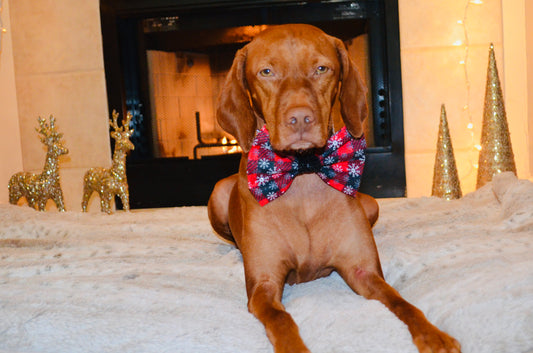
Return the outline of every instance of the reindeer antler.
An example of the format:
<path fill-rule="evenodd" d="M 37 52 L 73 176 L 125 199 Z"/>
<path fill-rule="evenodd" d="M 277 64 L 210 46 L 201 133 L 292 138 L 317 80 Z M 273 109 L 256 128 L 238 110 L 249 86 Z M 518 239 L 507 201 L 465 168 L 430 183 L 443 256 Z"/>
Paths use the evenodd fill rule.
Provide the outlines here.
<path fill-rule="evenodd" d="M 52 115 L 51 114 L 49 118 L 50 122 L 50 126 L 49 124 L 50 130 L 51 132 L 55 132 L 56 131 L 55 126 L 55 117 Z"/>
<path fill-rule="evenodd" d="M 113 109 L 112 115 L 112 119 L 110 119 L 110 125 L 115 131 L 116 132 L 121 132 L 129 129 L 129 126 L 132 119 L 132 113 L 128 111 L 125 118 L 124 118 L 122 122 L 122 126 L 119 127 L 118 122 L 119 113 L 114 110 Z"/>
<path fill-rule="evenodd" d="M 36 128 L 36 131 L 46 137 L 49 135 L 49 128 L 45 118 L 41 118 L 40 115 L 38 118 L 39 128 Z"/>
<path fill-rule="evenodd" d="M 125 120 L 123 120 L 123 128 L 128 129 L 129 129 L 130 123 L 132 119 L 132 113 L 129 111 L 128 110 Z"/>
<path fill-rule="evenodd" d="M 55 127 L 55 119 L 52 114 L 51 116 L 50 114 L 49 121 L 50 119 L 50 124 L 47 123 L 45 118 L 38 117 L 39 126 L 41 127 L 37 128 L 36 127 L 36 131 L 42 135 L 41 140 L 45 143 L 45 139 L 50 138 L 52 138 L 52 141 L 56 141 L 62 138 L 63 134 L 58 132 L 57 131 Z"/>
<path fill-rule="evenodd" d="M 119 113 L 115 110 L 113 110 L 112 115 L 112 120 L 110 120 L 110 125 L 114 130 L 118 132 L 122 131 L 122 127 L 119 127 L 118 124 L 118 119 Z"/>

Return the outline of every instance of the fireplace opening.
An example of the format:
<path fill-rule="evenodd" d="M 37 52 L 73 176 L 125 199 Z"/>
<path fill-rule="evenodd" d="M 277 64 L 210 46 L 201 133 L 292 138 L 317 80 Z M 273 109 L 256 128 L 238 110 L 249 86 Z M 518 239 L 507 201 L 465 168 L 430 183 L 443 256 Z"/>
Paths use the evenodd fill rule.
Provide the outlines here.
<path fill-rule="evenodd" d="M 216 181 L 237 171 L 241 151 L 235 139 L 220 128 L 215 119 L 215 104 L 236 52 L 269 26 L 286 23 L 307 23 L 317 26 L 327 33 L 343 40 L 369 89 L 368 100 L 370 114 L 365 123 L 365 135 L 369 146 L 361 190 L 377 197 L 396 197 L 405 195 L 405 178 L 403 152 L 403 132 L 397 13 L 397 2 L 389 0 L 292 2 L 288 1 L 181 1 L 161 0 L 154 3 L 148 0 L 129 2 L 118 0 L 101 0 L 102 24 L 109 108 L 133 113 L 134 143 L 136 148 L 128 158 L 127 170 L 130 187 L 130 203 L 132 208 L 157 207 L 205 204 Z"/>
<path fill-rule="evenodd" d="M 163 24 L 161 19 L 148 19 L 143 21 L 143 29 L 146 36 L 146 46 L 150 103 L 154 154 L 158 158 L 186 157 L 190 159 L 196 159 L 209 156 L 242 152 L 234 137 L 223 131 L 216 122 L 215 117 L 216 102 L 237 50 L 250 41 L 258 34 L 269 27 L 268 25 L 247 26 L 191 32 L 177 36 L 161 35 L 165 27 L 171 27 L 164 32 L 173 32 L 173 25 Z M 366 84 L 370 87 L 370 62 L 368 52 L 368 37 L 364 20 L 348 20 L 340 22 L 328 22 L 316 24 L 335 36 L 343 39 Z M 368 146 L 374 147 L 373 117 L 371 112 L 365 123 L 365 134 Z M 371 95 L 368 95 L 368 105 L 372 106 Z"/>

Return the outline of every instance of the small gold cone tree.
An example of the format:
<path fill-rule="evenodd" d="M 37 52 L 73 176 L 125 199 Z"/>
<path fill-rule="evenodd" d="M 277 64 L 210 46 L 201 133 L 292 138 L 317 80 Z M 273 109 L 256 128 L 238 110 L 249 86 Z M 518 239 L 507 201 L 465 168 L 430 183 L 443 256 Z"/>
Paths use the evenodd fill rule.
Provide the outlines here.
<path fill-rule="evenodd" d="M 438 136 L 437 143 L 437 148 L 435 160 L 432 191 L 432 196 L 435 196 L 449 200 L 462 197 L 462 195 L 454 154 L 447 121 L 445 106 L 444 103 L 441 107 L 441 113 Z"/>

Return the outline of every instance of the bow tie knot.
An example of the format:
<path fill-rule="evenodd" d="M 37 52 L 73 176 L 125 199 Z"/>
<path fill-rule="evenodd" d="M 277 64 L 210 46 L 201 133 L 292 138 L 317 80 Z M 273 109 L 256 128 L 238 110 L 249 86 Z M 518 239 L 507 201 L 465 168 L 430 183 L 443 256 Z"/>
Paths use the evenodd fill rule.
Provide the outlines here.
<path fill-rule="evenodd" d="M 366 142 L 364 137 L 357 139 L 351 136 L 345 127 L 340 130 L 329 138 L 324 151 L 320 154 L 310 154 L 284 157 L 280 156 L 273 151 L 270 141 L 269 133 L 265 125 L 262 129 L 257 132 L 248 156 L 247 173 L 249 188 L 253 195 L 262 206 L 282 195 L 287 191 L 295 177 L 302 174 L 315 173 L 326 183 L 332 187 L 350 196 L 355 196 L 359 187 L 365 161 Z"/>
<path fill-rule="evenodd" d="M 297 174 L 317 173 L 321 171 L 322 165 L 320 158 L 316 155 L 310 154 L 308 155 L 304 155 L 296 157 L 295 161 L 297 165 L 295 169 L 300 173 Z"/>

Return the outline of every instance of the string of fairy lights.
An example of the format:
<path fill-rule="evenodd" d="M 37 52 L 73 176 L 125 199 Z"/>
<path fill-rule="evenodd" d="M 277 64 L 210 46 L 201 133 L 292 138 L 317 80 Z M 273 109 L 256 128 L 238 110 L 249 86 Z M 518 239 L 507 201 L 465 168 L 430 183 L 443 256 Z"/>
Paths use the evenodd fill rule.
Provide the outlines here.
<path fill-rule="evenodd" d="M 457 21 L 458 25 L 462 26 L 463 30 L 463 40 L 458 40 L 453 43 L 454 46 L 464 46 L 464 52 L 463 57 L 459 64 L 463 66 L 466 93 L 465 98 L 465 102 L 463 106 L 463 116 L 466 117 L 466 128 L 470 136 L 470 148 L 472 152 L 478 152 L 481 150 L 481 146 L 475 142 L 475 129 L 472 115 L 470 107 L 471 89 L 471 84 L 468 69 L 468 65 L 470 46 L 468 28 L 468 16 L 469 10 L 472 5 L 477 6 L 484 4 L 482 0 L 467 0 L 464 9 L 463 17 Z M 470 153 L 469 155 L 471 170 L 466 173 L 469 174 L 477 169 L 478 167 L 477 161 L 472 158 L 477 157 L 477 154 Z"/>

